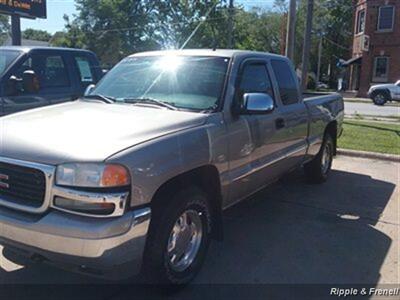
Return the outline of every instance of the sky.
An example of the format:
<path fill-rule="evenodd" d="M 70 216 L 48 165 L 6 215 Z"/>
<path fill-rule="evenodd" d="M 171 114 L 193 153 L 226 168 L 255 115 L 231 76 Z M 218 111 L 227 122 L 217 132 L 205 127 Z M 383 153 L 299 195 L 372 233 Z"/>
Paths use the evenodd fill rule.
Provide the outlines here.
<path fill-rule="evenodd" d="M 65 23 L 63 19 L 64 14 L 66 14 L 72 18 L 73 18 L 73 14 L 77 13 L 74 0 L 47 0 L 47 19 L 39 19 L 33 20 L 21 18 L 21 29 L 24 30 L 28 28 L 32 28 L 36 29 L 45 30 L 53 34 L 57 31 L 63 31 Z M 274 0 L 236 0 L 235 3 L 244 5 L 246 8 L 250 8 L 254 6 L 264 7 L 268 7 L 272 6 Z"/>

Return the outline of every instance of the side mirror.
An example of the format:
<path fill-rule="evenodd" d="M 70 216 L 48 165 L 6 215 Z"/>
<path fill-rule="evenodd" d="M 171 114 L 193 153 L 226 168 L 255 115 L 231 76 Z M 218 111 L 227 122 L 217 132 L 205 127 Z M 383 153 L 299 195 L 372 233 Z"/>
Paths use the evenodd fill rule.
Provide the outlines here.
<path fill-rule="evenodd" d="M 270 95 L 263 93 L 246 93 L 243 97 L 243 105 L 244 113 L 251 114 L 261 114 L 270 112 L 274 110 L 275 106 L 274 101 Z"/>
<path fill-rule="evenodd" d="M 36 93 L 38 92 L 40 88 L 39 81 L 37 76 L 33 70 L 26 70 L 25 72 L 24 70 L 22 77 L 22 81 L 24 92 L 29 93 Z"/>
<path fill-rule="evenodd" d="M 90 84 L 90 86 L 89 84 L 85 90 L 84 95 L 87 96 L 91 94 L 95 87 L 95 86 L 94 84 Z"/>
<path fill-rule="evenodd" d="M 6 87 L 5 94 L 8 96 L 16 96 L 18 93 L 18 85 L 20 85 L 21 80 L 16 77 L 17 76 L 12 75 L 9 79 L 6 85 Z"/>

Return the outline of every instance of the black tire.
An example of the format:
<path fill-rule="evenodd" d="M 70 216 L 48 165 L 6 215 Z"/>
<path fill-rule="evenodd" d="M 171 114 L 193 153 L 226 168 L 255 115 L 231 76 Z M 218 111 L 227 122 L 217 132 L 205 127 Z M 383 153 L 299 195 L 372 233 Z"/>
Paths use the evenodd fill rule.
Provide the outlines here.
<path fill-rule="evenodd" d="M 207 194 L 197 187 L 189 187 L 177 192 L 171 199 L 163 199 L 164 201 L 158 201 L 157 207 L 153 207 L 152 218 L 144 256 L 143 272 L 148 283 L 156 284 L 180 286 L 187 284 L 197 275 L 202 265 L 207 252 L 210 241 L 210 237 L 212 221 Z M 197 212 L 200 218 L 202 231 L 200 246 L 194 259 L 190 265 L 185 269 L 181 271 L 177 271 L 172 267 L 168 253 L 168 247 L 171 233 L 178 220 L 183 213 L 188 211 Z"/>
<path fill-rule="evenodd" d="M 372 99 L 374 104 L 379 106 L 383 106 L 386 102 L 390 101 L 390 94 L 386 91 L 377 91 L 372 95 Z"/>
<path fill-rule="evenodd" d="M 322 183 L 326 181 L 330 172 L 332 164 L 334 151 L 334 144 L 333 139 L 330 134 L 326 134 L 320 150 L 316 157 L 310 162 L 304 165 L 304 170 L 306 175 L 310 182 L 315 183 Z M 324 155 L 328 156 L 326 159 Z"/>

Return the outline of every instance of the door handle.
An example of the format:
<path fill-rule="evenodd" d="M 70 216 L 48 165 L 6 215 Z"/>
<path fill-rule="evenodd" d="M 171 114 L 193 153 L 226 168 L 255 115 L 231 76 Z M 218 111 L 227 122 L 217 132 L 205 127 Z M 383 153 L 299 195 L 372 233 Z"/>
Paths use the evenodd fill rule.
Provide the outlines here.
<path fill-rule="evenodd" d="M 275 123 L 276 129 L 281 129 L 285 127 L 285 122 L 283 118 L 279 118 L 275 120 Z"/>

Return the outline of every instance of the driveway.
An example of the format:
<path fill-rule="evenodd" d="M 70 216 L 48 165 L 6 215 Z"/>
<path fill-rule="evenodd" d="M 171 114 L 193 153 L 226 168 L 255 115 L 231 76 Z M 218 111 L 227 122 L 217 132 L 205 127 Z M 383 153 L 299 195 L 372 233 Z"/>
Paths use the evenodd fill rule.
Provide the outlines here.
<path fill-rule="evenodd" d="M 384 106 L 380 106 L 374 105 L 371 100 L 371 103 L 370 103 L 347 102 L 349 101 L 345 102 L 345 114 L 348 115 L 354 115 L 356 114 L 372 116 L 379 116 L 384 117 L 395 116 L 400 117 L 400 106 L 390 106 L 386 105 Z"/>
<path fill-rule="evenodd" d="M 267 289 L 262 284 L 313 284 L 307 287 L 324 289 L 327 297 L 330 287 L 314 284 L 368 284 L 375 285 L 400 283 L 399 267 L 399 198 L 400 164 L 372 160 L 344 157 L 337 157 L 329 181 L 321 186 L 305 183 L 301 172 L 295 172 L 272 186 L 260 192 L 248 200 L 228 210 L 224 216 L 225 237 L 223 242 L 213 242 L 203 269 L 193 284 L 169 298 L 178 299 L 206 298 L 221 299 L 223 294 L 226 299 L 250 299 L 249 294 L 265 300 L 270 290 L 291 293 L 287 298 L 310 299 L 310 289 L 303 291 L 300 285 L 293 294 L 292 286 L 271 286 Z M 69 273 L 42 264 L 19 266 L 3 256 L 0 260 L 0 284 L 28 283 L 48 285 L 3 285 L 0 290 L 8 299 L 139 299 L 151 295 L 152 299 L 162 297 L 150 287 L 132 288 L 128 285 L 56 285 L 71 283 L 81 284 L 106 283 L 100 280 Z M 140 277 L 133 280 L 140 283 Z"/>

